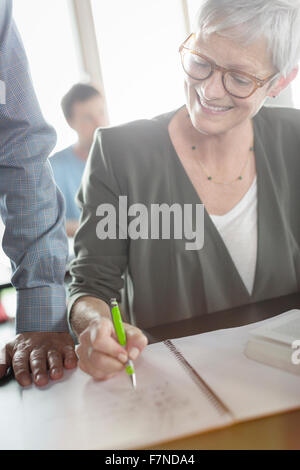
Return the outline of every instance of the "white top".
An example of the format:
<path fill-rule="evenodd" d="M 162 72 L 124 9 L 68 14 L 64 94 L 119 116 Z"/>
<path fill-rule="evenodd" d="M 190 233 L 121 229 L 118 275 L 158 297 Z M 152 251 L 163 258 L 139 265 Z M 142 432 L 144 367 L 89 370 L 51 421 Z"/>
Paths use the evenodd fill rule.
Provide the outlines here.
<path fill-rule="evenodd" d="M 247 192 L 237 205 L 226 214 L 221 216 L 217 215 L 209 215 L 219 232 L 240 275 L 250 295 L 251 295 L 253 288 L 255 273 L 257 253 L 257 178 L 255 177 L 254 181 Z"/>

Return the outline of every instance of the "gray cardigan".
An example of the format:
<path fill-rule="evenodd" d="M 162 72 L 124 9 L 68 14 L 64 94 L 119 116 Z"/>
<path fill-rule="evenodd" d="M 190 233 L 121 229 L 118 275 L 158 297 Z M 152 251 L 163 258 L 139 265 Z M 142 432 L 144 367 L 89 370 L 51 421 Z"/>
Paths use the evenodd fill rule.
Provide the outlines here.
<path fill-rule="evenodd" d="M 100 219 L 96 214 L 98 204 L 112 203 L 118 211 L 118 196 L 127 195 L 129 204 L 142 203 L 148 206 L 152 203 L 161 203 L 201 204 L 200 200 L 175 151 L 168 134 L 168 124 L 177 110 L 149 120 L 140 120 L 122 125 L 98 130 L 78 195 L 78 202 L 82 209 L 81 224 L 75 239 L 75 251 L 76 257 L 71 266 L 72 282 L 70 286 L 70 298 L 69 311 L 77 297 L 90 294 L 107 302 L 114 297 L 123 302 L 126 308 L 127 320 L 141 328 L 145 328 L 300 291 L 300 212 L 298 208 L 300 197 L 300 111 L 291 109 L 263 107 L 254 118 L 255 153 L 257 170 L 258 218 L 258 244 L 256 271 L 252 296 L 247 290 L 218 231 L 206 211 L 204 215 L 204 246 L 201 250 L 186 251 L 185 246 L 186 240 L 153 240 L 149 239 L 127 240 L 99 240 L 96 234 L 96 226 Z"/>

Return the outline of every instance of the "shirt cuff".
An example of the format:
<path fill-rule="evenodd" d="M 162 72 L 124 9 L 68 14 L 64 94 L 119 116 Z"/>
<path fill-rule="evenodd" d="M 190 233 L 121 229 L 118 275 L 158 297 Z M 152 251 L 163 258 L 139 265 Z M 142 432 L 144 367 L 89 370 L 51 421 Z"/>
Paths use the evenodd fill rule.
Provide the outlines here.
<path fill-rule="evenodd" d="M 49 286 L 17 290 L 17 301 L 16 330 L 17 333 L 37 331 L 44 332 L 65 332 L 69 331 L 67 319 L 66 300 L 66 291 L 64 286 L 60 285 L 54 285 L 50 287 Z"/>

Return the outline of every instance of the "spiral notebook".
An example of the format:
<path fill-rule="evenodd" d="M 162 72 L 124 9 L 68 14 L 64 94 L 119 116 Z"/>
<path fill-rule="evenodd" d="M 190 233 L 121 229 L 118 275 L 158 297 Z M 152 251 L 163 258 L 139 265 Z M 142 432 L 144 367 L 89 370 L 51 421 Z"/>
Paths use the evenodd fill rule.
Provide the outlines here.
<path fill-rule="evenodd" d="M 264 325 L 265 321 L 242 327 L 217 331 L 163 342 L 147 346 L 136 362 L 137 390 L 133 390 L 125 372 L 105 382 L 97 382 L 79 370 L 66 372 L 63 380 L 42 389 L 32 387 L 22 390 L 23 415 L 25 448 L 30 449 L 138 449 L 182 437 L 228 426 L 246 420 L 294 409 L 300 408 L 300 377 L 251 360 L 245 356 L 244 351 L 251 329 Z"/>

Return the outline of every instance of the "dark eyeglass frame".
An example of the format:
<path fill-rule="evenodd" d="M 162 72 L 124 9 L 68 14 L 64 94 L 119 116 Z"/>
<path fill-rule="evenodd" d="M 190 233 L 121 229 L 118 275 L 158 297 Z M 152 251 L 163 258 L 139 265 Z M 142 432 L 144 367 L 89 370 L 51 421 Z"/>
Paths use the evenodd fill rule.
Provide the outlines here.
<path fill-rule="evenodd" d="M 213 61 L 204 55 L 200 53 L 196 50 L 191 48 L 186 45 L 191 38 L 196 35 L 192 32 L 185 41 L 181 45 L 179 49 L 180 54 L 183 68 L 186 74 L 195 80 L 200 81 L 206 80 L 211 77 L 216 70 L 220 71 L 222 74 L 222 81 L 224 88 L 230 95 L 240 99 L 244 99 L 248 98 L 254 94 L 257 89 L 262 87 L 269 81 L 275 78 L 279 73 L 277 72 L 263 79 L 260 79 L 246 72 L 241 71 L 237 69 L 230 69 L 222 67 L 218 65 Z M 211 71 L 207 77 L 202 79 L 196 78 L 189 74 L 185 69 L 183 61 L 184 49 L 198 56 L 208 62 L 211 66 Z M 236 73 L 252 80 L 254 88 L 250 94 L 246 96 L 241 97 L 232 93 L 228 91 L 225 85 L 224 74 L 231 72 Z"/>

